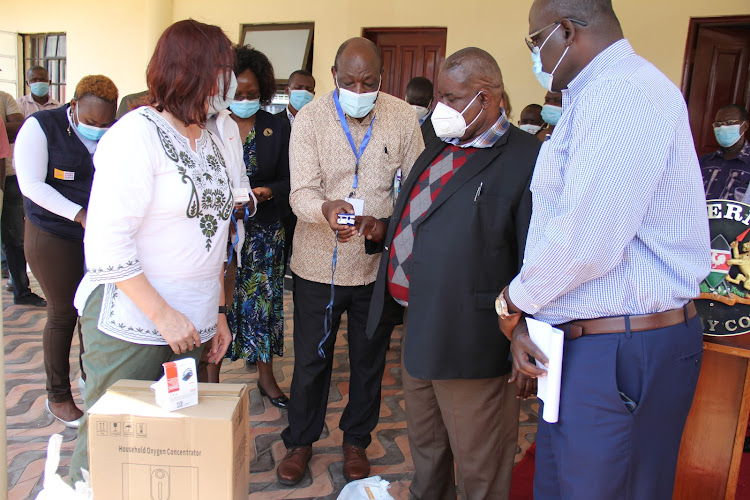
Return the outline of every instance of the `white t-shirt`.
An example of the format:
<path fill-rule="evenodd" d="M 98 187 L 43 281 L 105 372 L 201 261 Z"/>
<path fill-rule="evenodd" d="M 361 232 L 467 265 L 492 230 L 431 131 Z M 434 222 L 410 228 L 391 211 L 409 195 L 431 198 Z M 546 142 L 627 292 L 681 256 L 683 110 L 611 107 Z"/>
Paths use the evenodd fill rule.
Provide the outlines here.
<path fill-rule="evenodd" d="M 209 340 L 216 332 L 222 269 L 226 254 L 229 220 L 233 206 L 230 179 L 224 159 L 226 155 L 221 143 L 205 129 L 196 143 L 197 153 L 191 149 L 187 139 L 150 107 L 142 107 L 123 116 L 101 139 L 94 159 L 95 173 L 89 205 L 84 243 L 87 271 L 76 298 L 76 305 L 80 310 L 91 290 L 102 283 L 105 287 L 98 327 L 102 332 L 132 343 L 166 345 L 153 323 L 115 284 L 143 273 L 169 305 L 187 316 L 197 329 L 203 342 Z"/>

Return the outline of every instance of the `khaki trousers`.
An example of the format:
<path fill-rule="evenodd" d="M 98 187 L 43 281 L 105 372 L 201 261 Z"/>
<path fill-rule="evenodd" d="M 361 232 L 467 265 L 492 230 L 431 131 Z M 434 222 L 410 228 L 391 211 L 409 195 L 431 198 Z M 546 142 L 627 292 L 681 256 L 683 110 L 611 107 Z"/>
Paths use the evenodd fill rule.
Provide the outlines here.
<path fill-rule="evenodd" d="M 488 379 L 434 380 L 422 380 L 411 377 L 402 361 L 402 372 L 409 443 L 415 467 L 415 475 L 410 488 L 411 498 L 418 500 L 453 500 L 457 499 L 454 472 L 454 460 L 459 474 L 459 488 L 462 500 L 508 500 L 517 445 L 520 405 L 515 384 L 508 384 L 509 375 Z"/>

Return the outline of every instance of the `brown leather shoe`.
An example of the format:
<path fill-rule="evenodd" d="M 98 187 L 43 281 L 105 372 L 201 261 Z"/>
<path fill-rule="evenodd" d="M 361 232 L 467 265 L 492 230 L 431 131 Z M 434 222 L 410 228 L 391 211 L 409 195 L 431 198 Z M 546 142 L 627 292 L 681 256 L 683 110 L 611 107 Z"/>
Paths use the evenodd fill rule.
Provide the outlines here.
<path fill-rule="evenodd" d="M 370 472 L 370 464 L 365 449 L 361 447 L 348 443 L 343 443 L 342 447 L 344 455 L 343 476 L 349 481 L 362 479 L 368 477 Z"/>
<path fill-rule="evenodd" d="M 285 456 L 280 462 L 277 469 L 277 477 L 279 482 L 284 485 L 292 486 L 297 484 L 304 477 L 307 466 L 312 454 L 312 446 L 301 446 L 289 448 Z"/>

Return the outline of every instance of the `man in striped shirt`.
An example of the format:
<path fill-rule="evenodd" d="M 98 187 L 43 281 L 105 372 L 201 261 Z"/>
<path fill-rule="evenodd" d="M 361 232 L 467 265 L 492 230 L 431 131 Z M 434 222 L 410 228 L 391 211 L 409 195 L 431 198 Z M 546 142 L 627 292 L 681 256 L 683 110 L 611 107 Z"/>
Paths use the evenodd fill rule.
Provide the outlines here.
<path fill-rule="evenodd" d="M 699 284 L 710 270 L 710 243 L 701 175 L 691 135 L 685 102 L 678 89 L 652 65 L 637 55 L 624 37 L 610 0 L 536 0 L 531 8 L 529 44 L 538 80 L 549 90 L 563 92 L 563 113 L 550 140 L 544 143 L 532 179 L 533 210 L 522 270 L 497 299 L 502 331 L 511 337 L 515 372 L 537 377 L 545 374 L 527 359 L 547 360 L 531 341 L 522 318 L 526 313 L 566 331 L 559 423 L 539 422 L 534 499 L 671 499 L 682 430 L 692 402 L 702 359 L 701 324 L 691 299 L 699 294 Z"/>

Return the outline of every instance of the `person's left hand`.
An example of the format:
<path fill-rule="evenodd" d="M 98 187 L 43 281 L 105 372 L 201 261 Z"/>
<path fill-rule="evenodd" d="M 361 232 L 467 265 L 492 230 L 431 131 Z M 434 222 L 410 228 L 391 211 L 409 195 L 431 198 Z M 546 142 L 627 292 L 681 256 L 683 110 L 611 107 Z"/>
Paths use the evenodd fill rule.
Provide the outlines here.
<path fill-rule="evenodd" d="M 227 323 L 226 315 L 222 313 L 218 315 L 217 331 L 212 340 L 212 346 L 209 352 L 208 361 L 213 364 L 218 363 L 225 355 L 232 340 L 232 336 Z"/>
<path fill-rule="evenodd" d="M 257 199 L 258 203 L 262 203 L 271 199 L 273 196 L 271 189 L 267 187 L 259 187 L 251 189 Z"/>

